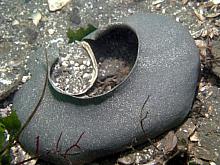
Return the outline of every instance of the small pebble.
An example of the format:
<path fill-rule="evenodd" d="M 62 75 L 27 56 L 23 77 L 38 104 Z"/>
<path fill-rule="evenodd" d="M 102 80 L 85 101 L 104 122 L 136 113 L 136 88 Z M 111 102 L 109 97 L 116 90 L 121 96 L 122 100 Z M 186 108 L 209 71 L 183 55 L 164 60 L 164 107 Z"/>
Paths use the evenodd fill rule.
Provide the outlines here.
<path fill-rule="evenodd" d="M 61 65 L 65 67 L 68 67 L 68 62 L 67 61 L 63 61 Z"/>
<path fill-rule="evenodd" d="M 75 63 L 74 66 L 77 67 L 79 66 L 79 63 Z"/>
<path fill-rule="evenodd" d="M 83 75 L 83 79 L 91 79 L 92 78 L 91 74 L 86 73 Z"/>
<path fill-rule="evenodd" d="M 18 25 L 19 23 L 19 21 L 18 20 L 14 20 L 12 23 L 12 26 Z"/>
<path fill-rule="evenodd" d="M 42 17 L 42 16 L 40 12 L 37 12 L 33 14 L 32 15 L 33 24 L 37 26 L 39 23 Z"/>
<path fill-rule="evenodd" d="M 55 30 L 53 29 L 48 29 L 48 33 L 51 35 L 54 34 Z"/>
<path fill-rule="evenodd" d="M 80 65 L 79 69 L 80 67 L 80 70 L 82 70 L 86 69 L 86 66 L 84 65 Z"/>
<path fill-rule="evenodd" d="M 210 0 L 214 3 L 213 4 L 217 5 L 220 4 L 220 0 Z"/>
<path fill-rule="evenodd" d="M 87 66 L 90 66 L 91 62 L 89 60 L 85 60 L 84 62 L 83 60 L 83 64 Z"/>
<path fill-rule="evenodd" d="M 48 4 L 50 12 L 51 11 L 56 11 L 62 9 L 67 3 L 71 1 L 72 0 L 48 0 Z"/>
<path fill-rule="evenodd" d="M 216 163 L 214 162 L 210 162 L 210 165 L 216 165 Z"/>

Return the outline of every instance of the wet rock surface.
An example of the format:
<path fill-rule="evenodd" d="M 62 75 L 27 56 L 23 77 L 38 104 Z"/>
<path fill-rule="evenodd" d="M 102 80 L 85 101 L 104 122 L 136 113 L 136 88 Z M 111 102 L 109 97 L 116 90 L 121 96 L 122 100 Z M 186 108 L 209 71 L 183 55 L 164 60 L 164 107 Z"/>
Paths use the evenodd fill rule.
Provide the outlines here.
<path fill-rule="evenodd" d="M 218 41 L 213 42 L 213 46 L 212 51 L 214 57 L 213 62 L 213 71 L 219 78 L 220 76 L 220 64 L 219 66 L 220 58 L 220 40 L 216 40 Z"/>
<path fill-rule="evenodd" d="M 180 124 L 189 111 L 193 100 L 198 76 L 199 66 L 198 51 L 192 39 L 186 30 L 179 24 L 167 17 L 141 14 L 126 18 L 124 22 L 136 30 L 139 41 L 139 50 L 137 67 L 135 72 L 130 76 L 128 80 L 111 95 L 101 100 L 91 101 L 85 101 L 73 100 L 57 93 L 48 85 L 42 103 L 28 126 L 24 131 L 19 140 L 26 149 L 31 152 L 35 152 L 35 137 L 40 136 L 40 154 L 49 160 L 55 163 L 63 163 L 69 159 L 75 164 L 81 164 L 92 160 L 99 157 L 123 150 L 130 145 L 138 144 L 145 141 L 142 128 L 147 131 L 149 137 L 154 137 Z M 45 58 L 43 48 L 37 50 L 35 56 L 38 60 L 34 60 L 31 64 L 32 79 L 25 84 L 16 94 L 14 101 L 14 105 L 21 120 L 23 123 L 27 119 L 31 112 L 30 110 L 39 98 L 42 91 L 46 73 L 45 70 Z M 52 151 L 56 143 L 61 135 L 60 145 L 62 147 L 58 154 Z M 78 144 L 80 148 L 68 148 L 72 145 L 80 138 Z M 144 109 L 140 109 L 149 95 L 150 97 Z M 47 52 L 52 54 L 59 53 L 52 49 Z M 66 154 L 78 154 L 73 156 L 61 157 Z M 151 37 L 147 35 L 160 36 L 160 40 L 158 37 Z M 140 116 L 147 116 L 140 120 Z M 163 28 L 159 25 L 163 23 Z M 163 33 L 163 31 L 168 31 L 168 33 Z M 47 154 L 48 149 L 51 153 Z M 187 68 L 183 69 L 184 65 Z"/>

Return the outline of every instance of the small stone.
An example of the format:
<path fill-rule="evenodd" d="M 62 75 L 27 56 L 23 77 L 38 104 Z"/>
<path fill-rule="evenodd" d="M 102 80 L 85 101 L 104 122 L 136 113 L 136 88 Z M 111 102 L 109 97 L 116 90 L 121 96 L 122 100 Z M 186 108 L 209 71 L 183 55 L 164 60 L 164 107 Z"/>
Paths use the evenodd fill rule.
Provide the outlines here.
<path fill-rule="evenodd" d="M 155 6 L 155 7 L 157 10 L 161 9 L 161 4 L 160 3 Z"/>
<path fill-rule="evenodd" d="M 190 136 L 190 141 L 194 142 L 198 142 L 199 141 L 198 134 L 197 132 L 194 132 L 194 134 Z"/>
<path fill-rule="evenodd" d="M 79 66 L 79 63 L 75 63 L 74 66 L 77 67 Z"/>
<path fill-rule="evenodd" d="M 220 42 L 218 39 L 217 41 L 213 41 L 212 52 L 212 53 L 214 57 L 214 59 L 219 59 L 220 57 Z M 214 73 L 219 77 L 220 77 L 220 65 L 219 67 L 217 60 L 216 62 L 214 61 L 212 70 L 213 70 Z"/>
<path fill-rule="evenodd" d="M 62 9 L 67 3 L 71 1 L 72 0 L 48 0 L 49 10 L 52 11 L 56 11 Z"/>
<path fill-rule="evenodd" d="M 12 80 L 11 80 L 0 78 L 0 83 L 6 85 L 11 85 L 12 84 Z"/>
<path fill-rule="evenodd" d="M 42 17 L 41 13 L 39 12 L 37 12 L 32 15 L 33 24 L 37 26 L 39 23 Z"/>
<path fill-rule="evenodd" d="M 21 81 L 23 82 L 21 83 L 24 83 L 28 81 L 31 77 L 31 76 L 30 72 L 27 76 L 23 76 Z"/>
<path fill-rule="evenodd" d="M 75 63 L 75 62 L 71 60 L 69 61 L 70 65 L 74 65 Z"/>
<path fill-rule="evenodd" d="M 8 106 L 4 108 L 0 108 L 0 117 L 2 117 L 3 118 L 8 116 L 11 112 L 11 106 Z"/>
<path fill-rule="evenodd" d="M 55 30 L 53 29 L 48 29 L 48 33 L 51 35 L 54 34 Z"/>
<path fill-rule="evenodd" d="M 80 70 L 82 70 L 86 69 L 86 66 L 84 65 L 80 65 L 79 69 L 80 67 Z"/>
<path fill-rule="evenodd" d="M 129 165 L 133 164 L 135 160 L 135 156 L 133 155 L 129 155 L 118 159 L 118 162 L 124 165 Z"/>
<path fill-rule="evenodd" d="M 74 67 L 73 70 L 75 71 L 79 71 L 81 69 L 78 67 Z"/>
<path fill-rule="evenodd" d="M 59 62 L 61 65 L 64 60 L 65 62 L 65 58 L 64 57 L 60 57 L 59 60 Z"/>
<path fill-rule="evenodd" d="M 78 60 L 77 58 L 77 62 L 80 64 L 83 64 L 84 59 L 80 58 Z"/>
<path fill-rule="evenodd" d="M 27 27 L 24 31 L 26 38 L 28 42 L 28 43 L 33 44 L 36 40 L 38 36 L 38 32 L 34 29 L 29 27 Z"/>
<path fill-rule="evenodd" d="M 86 61 L 83 61 L 83 64 L 87 66 L 90 66 L 91 64 L 92 63 L 88 60 L 84 60 Z"/>
<path fill-rule="evenodd" d="M 209 118 L 209 114 L 207 113 L 205 113 L 205 117 L 208 118 Z"/>
<path fill-rule="evenodd" d="M 152 5 L 156 5 L 161 3 L 165 1 L 163 0 L 156 0 L 152 2 Z"/>
<path fill-rule="evenodd" d="M 18 25 L 19 23 L 19 21 L 18 20 L 14 20 L 12 23 L 12 26 Z"/>
<path fill-rule="evenodd" d="M 188 3 L 189 0 L 182 0 L 182 4 L 184 5 Z"/>
<path fill-rule="evenodd" d="M 68 67 L 68 62 L 67 61 L 63 61 L 61 65 L 65 67 Z"/>
<path fill-rule="evenodd" d="M 83 75 L 83 79 L 91 79 L 92 77 L 92 75 L 87 73 L 86 73 L 84 74 Z"/>
<path fill-rule="evenodd" d="M 201 159 L 210 161 L 211 160 L 215 159 L 216 157 L 215 153 L 214 155 L 212 151 L 204 147 L 201 147 L 199 146 L 197 147 L 192 148 L 193 151 L 192 151 L 195 157 Z"/>
<path fill-rule="evenodd" d="M 216 165 L 216 163 L 214 162 L 210 162 L 210 165 Z"/>
<path fill-rule="evenodd" d="M 68 79 L 66 79 L 65 82 L 67 83 L 71 80 Z"/>
<path fill-rule="evenodd" d="M 32 157 L 27 153 L 25 152 L 19 144 L 14 145 L 12 148 L 11 146 L 10 153 L 10 154 L 12 158 L 11 164 L 18 164 L 23 161 L 26 160 L 30 159 Z M 29 161 L 28 160 L 28 165 L 35 165 L 37 161 L 37 159 L 33 159 Z M 26 164 L 25 162 L 24 164 Z"/>
<path fill-rule="evenodd" d="M 78 8 L 74 8 L 71 12 L 69 16 L 70 18 L 70 23 L 71 21 L 73 25 L 79 25 L 81 22 L 81 18 L 78 13 L 79 13 L 79 9 Z"/>
<path fill-rule="evenodd" d="M 213 4 L 217 5 L 220 4 L 220 0 L 211 0 Z"/>

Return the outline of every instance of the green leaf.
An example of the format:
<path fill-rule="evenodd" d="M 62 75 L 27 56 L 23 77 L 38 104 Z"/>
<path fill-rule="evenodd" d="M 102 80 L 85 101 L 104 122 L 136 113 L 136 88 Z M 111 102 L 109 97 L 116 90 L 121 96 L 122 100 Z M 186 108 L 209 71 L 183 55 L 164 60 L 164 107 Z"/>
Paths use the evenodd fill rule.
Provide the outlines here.
<path fill-rule="evenodd" d="M 14 135 L 18 132 L 21 127 L 21 124 L 15 111 L 12 111 L 10 115 L 11 116 L 4 117 L 6 118 L 1 118 L 0 121 L 3 125 L 4 123 L 5 128 L 8 130 L 9 134 L 13 136 Z"/>
<path fill-rule="evenodd" d="M 3 131 L 3 133 L 5 129 L 5 125 L 4 124 L 0 122 L 0 132 Z"/>
<path fill-rule="evenodd" d="M 5 131 L 5 127 L 1 122 L 0 125 L 0 150 L 2 148 L 5 142 L 5 133 L 4 135 Z"/>
<path fill-rule="evenodd" d="M 78 30 L 73 30 L 69 28 L 67 32 L 67 36 L 69 39 L 69 43 L 71 43 L 77 40 L 78 41 L 80 41 L 86 36 L 97 29 L 97 28 L 90 24 L 88 24 L 86 28 L 82 28 L 81 26 Z"/>

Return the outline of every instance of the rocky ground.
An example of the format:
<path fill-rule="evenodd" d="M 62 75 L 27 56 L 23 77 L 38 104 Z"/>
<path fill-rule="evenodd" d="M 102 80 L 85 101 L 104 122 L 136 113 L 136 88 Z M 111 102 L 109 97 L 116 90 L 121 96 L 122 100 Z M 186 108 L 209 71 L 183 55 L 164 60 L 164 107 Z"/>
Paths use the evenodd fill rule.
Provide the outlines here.
<path fill-rule="evenodd" d="M 4 117 L 9 113 L 13 103 L 11 100 L 13 92 L 21 87 L 31 76 L 28 70 L 28 60 L 31 60 L 31 53 L 41 46 L 47 47 L 49 43 L 57 43 L 64 44 L 68 43 L 68 38 L 66 33 L 69 28 L 76 29 L 80 27 L 84 27 L 89 24 L 99 28 L 109 23 L 116 21 L 122 17 L 134 14 L 139 12 L 154 13 L 173 16 L 177 21 L 189 28 L 189 32 L 195 40 L 196 44 L 200 50 L 201 64 L 201 77 L 198 86 L 198 90 L 192 110 L 183 125 L 153 140 L 145 139 L 150 143 L 135 148 L 131 147 L 127 152 L 104 158 L 93 163 L 93 165 L 112 164 L 122 164 L 126 165 L 135 164 L 146 165 L 161 164 L 165 163 L 170 164 L 205 164 L 216 165 L 220 164 L 220 102 L 219 87 L 220 83 L 219 79 L 220 73 L 220 41 L 219 37 L 220 23 L 220 0 L 214 0 L 201 1 L 179 0 L 108 0 L 104 1 L 94 0 L 73 0 L 57 10 L 52 7 L 48 8 L 48 1 L 44 0 L 39 1 L 27 0 L 20 0 L 14 1 L 0 0 L 0 76 L 0 114 Z M 13 162 L 17 162 L 28 157 L 19 147 L 12 149 L 12 154 L 14 158 Z M 36 164 L 48 164 L 39 159 Z M 35 164 L 36 160 L 25 164 Z"/>

